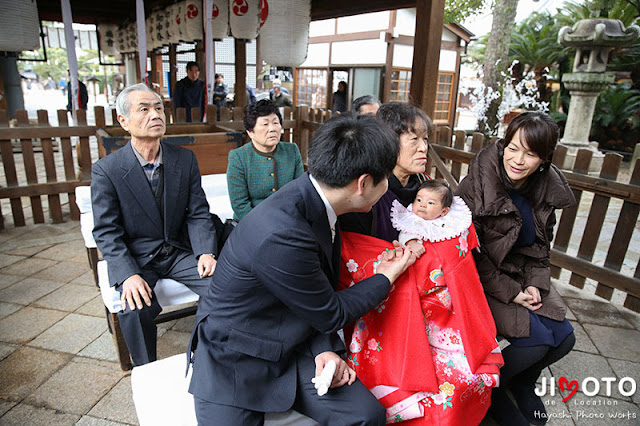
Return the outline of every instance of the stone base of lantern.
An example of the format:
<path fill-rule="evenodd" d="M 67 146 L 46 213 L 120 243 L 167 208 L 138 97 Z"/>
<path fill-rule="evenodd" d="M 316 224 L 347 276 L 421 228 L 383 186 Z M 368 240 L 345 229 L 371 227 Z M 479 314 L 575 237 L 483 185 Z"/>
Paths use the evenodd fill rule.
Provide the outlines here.
<path fill-rule="evenodd" d="M 598 148 L 598 142 L 590 142 L 586 143 L 569 141 L 562 139 L 559 144 L 568 148 L 568 150 L 563 167 L 564 170 L 573 171 L 577 154 L 580 149 L 586 149 L 592 151 L 592 158 L 589 167 L 589 173 L 599 174 L 601 170 L 604 159 L 604 155 Z"/>

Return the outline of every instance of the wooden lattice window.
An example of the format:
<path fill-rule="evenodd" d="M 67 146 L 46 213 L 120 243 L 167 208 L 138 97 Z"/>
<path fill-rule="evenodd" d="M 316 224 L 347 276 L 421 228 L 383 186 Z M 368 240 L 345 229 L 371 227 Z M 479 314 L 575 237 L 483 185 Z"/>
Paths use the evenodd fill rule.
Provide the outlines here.
<path fill-rule="evenodd" d="M 408 102 L 409 98 L 410 85 L 411 81 L 411 70 L 394 69 L 392 72 L 391 82 L 390 101 Z"/>
<path fill-rule="evenodd" d="M 440 72 L 438 78 L 437 94 L 436 98 L 434 118 L 435 122 L 449 122 L 451 107 L 454 75 L 454 73 L 448 72 Z"/>
<path fill-rule="evenodd" d="M 299 68 L 297 75 L 297 88 L 295 105 L 306 105 L 312 108 L 316 108 L 327 109 L 327 71 L 318 69 L 307 69 Z"/>

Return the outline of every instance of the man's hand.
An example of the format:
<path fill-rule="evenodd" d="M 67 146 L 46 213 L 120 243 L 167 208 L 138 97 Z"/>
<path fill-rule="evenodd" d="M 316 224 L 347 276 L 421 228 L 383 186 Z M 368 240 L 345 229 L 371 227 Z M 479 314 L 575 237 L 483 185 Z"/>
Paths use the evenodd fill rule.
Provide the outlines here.
<path fill-rule="evenodd" d="M 405 244 L 408 249 L 416 255 L 416 258 L 420 258 L 425 252 L 426 250 L 421 240 L 413 239 L 412 239 Z"/>
<path fill-rule="evenodd" d="M 524 292 L 520 292 L 513 300 L 513 302 L 519 304 L 532 311 L 539 309 L 543 305 L 540 303 L 535 301 L 535 297 L 526 291 L 532 287 L 528 287 Z M 538 297 L 539 299 L 539 292 Z"/>
<path fill-rule="evenodd" d="M 213 256 L 209 254 L 203 254 L 199 256 L 197 268 L 200 278 L 212 276 L 215 269 L 217 263 Z"/>
<path fill-rule="evenodd" d="M 316 365 L 315 378 L 320 376 L 325 365 L 332 359 L 336 364 L 336 370 L 333 377 L 331 388 L 341 387 L 345 384 L 351 385 L 356 379 L 356 372 L 348 366 L 346 362 L 335 353 L 330 351 L 328 351 L 320 354 L 315 357 L 315 363 Z"/>
<path fill-rule="evenodd" d="M 122 290 L 121 301 L 123 309 L 126 309 L 126 302 L 128 302 L 129 306 L 132 311 L 136 309 L 143 309 L 142 300 L 147 306 L 151 306 L 152 290 L 144 279 L 136 273 L 125 280 L 122 285 Z"/>
<path fill-rule="evenodd" d="M 383 252 L 381 262 L 377 267 L 376 272 L 385 275 L 389 280 L 392 283 L 410 266 L 416 261 L 416 255 L 409 250 L 402 247 L 398 241 L 393 241 L 394 249 Z"/>

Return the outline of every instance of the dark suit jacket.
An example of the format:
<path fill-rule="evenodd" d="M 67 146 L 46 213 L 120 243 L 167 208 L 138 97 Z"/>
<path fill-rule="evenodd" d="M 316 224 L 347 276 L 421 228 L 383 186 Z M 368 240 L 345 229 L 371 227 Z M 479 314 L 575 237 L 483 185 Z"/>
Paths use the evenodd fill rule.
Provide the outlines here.
<path fill-rule="evenodd" d="M 207 253 L 216 254 L 215 233 L 204 191 L 201 186 L 200 174 L 195 155 L 190 150 L 162 143 L 164 184 L 164 223 L 150 186 L 130 143 L 93 164 L 91 188 L 94 222 L 93 235 L 100 250 L 108 263 L 108 271 L 111 285 L 120 284 L 129 277 L 140 272 L 142 267 L 149 262 L 165 242 L 182 250 L 191 251 L 196 255 Z"/>
<path fill-rule="evenodd" d="M 346 349 L 335 332 L 375 307 L 387 294 L 391 285 L 385 276 L 378 274 L 346 290 L 335 292 L 339 271 L 339 238 L 334 247 L 333 255 L 330 229 L 324 204 L 310 181 L 308 174 L 304 174 L 278 191 L 255 208 L 240 222 L 227 241 L 218 263 L 207 296 L 200 299 L 191 347 L 196 347 L 190 392 L 207 401 L 265 412 L 285 411 L 293 405 L 297 384 L 296 357 L 302 353 L 313 357 L 325 351 L 341 352 Z M 311 382 L 312 375 L 300 379 Z"/>

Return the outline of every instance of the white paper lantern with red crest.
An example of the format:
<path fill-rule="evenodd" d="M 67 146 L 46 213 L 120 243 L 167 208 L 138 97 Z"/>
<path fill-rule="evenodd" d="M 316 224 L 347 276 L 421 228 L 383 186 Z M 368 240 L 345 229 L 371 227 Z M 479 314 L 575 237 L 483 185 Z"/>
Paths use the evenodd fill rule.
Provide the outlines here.
<path fill-rule="evenodd" d="M 221 40 L 225 38 L 229 35 L 229 0 L 213 0 L 212 21 L 212 38 L 215 40 Z"/>
<path fill-rule="evenodd" d="M 308 47 L 311 0 L 301 0 L 292 1 L 284 0 L 264 0 L 268 5 L 268 15 L 260 31 L 260 57 L 267 63 L 273 66 L 285 66 L 296 67 L 303 63 L 306 59 Z"/>
<path fill-rule="evenodd" d="M 97 30 L 99 37 L 99 43 L 101 52 L 106 55 L 114 56 L 118 54 L 118 51 L 116 47 L 118 33 L 118 29 L 117 25 L 105 24 L 101 24 L 97 26 Z"/>
<path fill-rule="evenodd" d="M 187 0 L 185 5 L 184 14 L 184 18 L 186 22 L 186 30 L 187 40 L 192 42 L 194 41 L 203 39 L 203 5 L 202 0 Z"/>
<path fill-rule="evenodd" d="M 237 39 L 255 39 L 260 31 L 260 0 L 230 0 L 229 23 L 232 36 Z"/>

